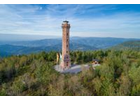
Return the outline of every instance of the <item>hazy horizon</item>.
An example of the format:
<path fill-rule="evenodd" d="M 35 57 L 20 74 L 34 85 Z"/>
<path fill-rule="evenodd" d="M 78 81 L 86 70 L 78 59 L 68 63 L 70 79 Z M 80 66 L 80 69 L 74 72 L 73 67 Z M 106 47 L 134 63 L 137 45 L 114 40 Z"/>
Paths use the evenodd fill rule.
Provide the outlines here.
<path fill-rule="evenodd" d="M 44 35 L 33 35 L 27 34 L 29 35 L 19 34 L 0 34 L 0 41 L 4 41 L 2 42 L 7 41 L 32 41 L 36 40 L 51 39 L 58 39 L 62 38 L 62 36 L 58 36 Z M 121 37 L 98 37 L 92 36 L 94 37 L 82 36 L 71 36 L 71 38 L 123 38 Z M 140 38 L 125 38 L 125 37 L 122 39 L 140 39 Z"/>
<path fill-rule="evenodd" d="M 45 35 L 37 35 L 23 34 L 0 34 L 0 41 L 28 41 L 37 40 L 48 39 L 61 38 L 59 36 L 55 36 Z"/>
<path fill-rule="evenodd" d="M 63 4 L 65 5 L 59 4 L 30 4 L 32 5 L 26 4 L 19 4 L 13 5 L 15 4 L 3 5 L 5 4 L 1 5 L 0 6 L 0 34 L 17 34 L 28 35 L 37 36 L 35 35 L 44 36 L 60 37 L 62 36 L 62 32 L 61 25 L 64 20 L 68 20 L 71 26 L 70 32 L 70 36 L 72 37 L 76 36 L 85 37 L 107 37 L 126 38 L 140 38 L 140 5 L 138 4 L 128 4 L 130 5 L 124 4 L 78 4 L 80 5 L 74 4 Z M 44 37 L 38 37 L 38 39 L 39 39 Z M 7 39 L 7 37 L 6 37 L 2 39 Z M 30 40 L 33 37 L 29 37 Z"/>

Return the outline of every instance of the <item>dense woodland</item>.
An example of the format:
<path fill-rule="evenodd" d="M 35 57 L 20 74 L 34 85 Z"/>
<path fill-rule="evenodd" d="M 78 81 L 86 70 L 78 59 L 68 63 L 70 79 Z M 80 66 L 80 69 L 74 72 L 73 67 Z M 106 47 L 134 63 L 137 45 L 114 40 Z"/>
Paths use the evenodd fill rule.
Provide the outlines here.
<path fill-rule="evenodd" d="M 74 64 L 80 64 L 91 63 L 92 59 L 95 58 L 101 60 L 101 66 L 96 67 L 95 71 L 92 67 L 87 70 L 83 69 L 81 73 L 75 74 L 62 74 L 55 71 L 53 67 L 56 63 L 56 53 L 58 52 L 48 52 L 50 53 L 43 52 L 36 54 L 25 55 L 17 56 L 13 56 L 4 58 L 0 58 L 0 95 L 36 95 L 46 96 L 53 95 L 59 95 L 57 96 L 64 95 L 75 95 L 90 96 L 90 95 L 94 96 L 98 96 L 125 95 L 140 95 L 140 52 L 138 51 L 129 50 L 123 51 L 115 51 L 111 50 L 103 51 L 100 50 L 96 51 L 75 51 L 71 52 L 71 59 Z"/>

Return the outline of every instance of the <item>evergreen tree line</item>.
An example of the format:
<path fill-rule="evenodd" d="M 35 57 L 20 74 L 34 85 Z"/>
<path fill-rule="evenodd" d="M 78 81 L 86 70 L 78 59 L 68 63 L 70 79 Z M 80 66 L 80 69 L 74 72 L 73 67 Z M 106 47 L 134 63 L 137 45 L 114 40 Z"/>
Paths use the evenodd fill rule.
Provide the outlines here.
<path fill-rule="evenodd" d="M 55 95 L 60 96 L 60 95 L 81 96 L 109 96 L 116 95 L 120 96 L 125 95 L 135 96 L 140 95 L 140 74 L 139 76 L 140 68 L 140 52 L 138 51 L 129 50 L 125 51 L 117 51 L 109 50 L 105 51 L 100 50 L 96 51 L 74 51 L 70 52 L 71 58 L 71 62 L 74 64 L 82 64 L 91 63 L 93 58 L 99 59 L 101 64 L 102 65 L 95 68 L 97 69 L 93 69 L 91 66 L 88 70 L 83 68 L 81 73 L 75 74 L 62 74 L 54 70 L 54 65 L 58 64 L 57 63 L 56 60 L 56 56 L 57 52 L 48 52 L 50 53 L 43 52 L 36 54 L 14 56 L 3 58 L 0 59 L 0 95 L 8 96 L 9 95 L 15 96 L 20 95 L 47 96 L 51 96 Z"/>

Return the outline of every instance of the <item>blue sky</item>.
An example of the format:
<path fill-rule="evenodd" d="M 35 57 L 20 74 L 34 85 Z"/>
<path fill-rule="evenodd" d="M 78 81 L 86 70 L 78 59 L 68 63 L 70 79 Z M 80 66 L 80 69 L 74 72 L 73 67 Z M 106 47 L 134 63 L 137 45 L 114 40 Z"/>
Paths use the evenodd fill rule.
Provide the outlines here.
<path fill-rule="evenodd" d="M 83 5 L 83 4 L 78 5 L 74 4 L 70 5 L 68 4 L 64 5 L 58 4 L 48 5 L 42 4 L 44 5 L 39 4 L 41 5 L 0 5 L 0 34 L 16 34 L 33 35 L 37 35 L 56 36 L 60 36 L 62 35 L 62 31 L 61 26 L 63 20 L 67 20 L 70 22 L 71 26 L 71 33 L 70 31 L 71 36 L 92 37 L 112 37 L 131 38 L 140 38 L 140 5 L 122 5 L 124 4 L 118 5 L 115 4 L 111 5 L 94 4 L 86 5 L 88 4 Z"/>

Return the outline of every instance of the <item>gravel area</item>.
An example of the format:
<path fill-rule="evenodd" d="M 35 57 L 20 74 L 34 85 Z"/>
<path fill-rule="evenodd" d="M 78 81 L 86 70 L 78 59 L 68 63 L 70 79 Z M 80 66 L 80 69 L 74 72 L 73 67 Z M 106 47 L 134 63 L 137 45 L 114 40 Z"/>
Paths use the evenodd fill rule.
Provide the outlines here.
<path fill-rule="evenodd" d="M 55 68 L 55 70 L 61 73 L 77 73 L 83 70 L 82 69 L 82 68 L 86 68 L 86 69 L 90 67 L 87 65 L 74 65 L 72 66 L 68 69 L 63 70 L 60 66 L 61 65 L 57 65 L 53 67 Z"/>

